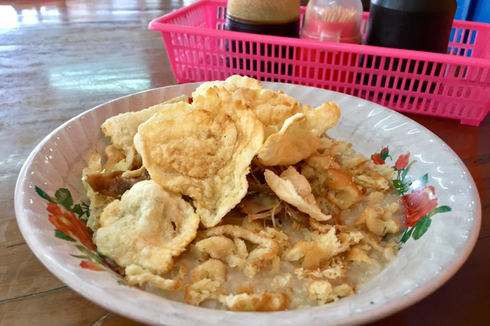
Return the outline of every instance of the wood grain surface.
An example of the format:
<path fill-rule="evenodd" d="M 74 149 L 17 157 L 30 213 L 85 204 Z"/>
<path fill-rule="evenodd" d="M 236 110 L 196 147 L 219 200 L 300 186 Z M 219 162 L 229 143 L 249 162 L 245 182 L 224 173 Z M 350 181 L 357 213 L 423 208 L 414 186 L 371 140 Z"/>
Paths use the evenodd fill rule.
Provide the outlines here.
<path fill-rule="evenodd" d="M 19 230 L 14 213 L 14 192 L 16 179 L 23 163 L 33 148 L 50 132 L 69 119 L 88 109 L 112 99 L 140 91 L 176 83 L 165 50 L 160 34 L 147 29 L 148 23 L 153 19 L 189 4 L 194 1 L 162 0 L 91 0 L 51 1 L 26 0 L 16 1 L 0 0 L 0 231 L 0 326 L 35 325 L 111 325 L 134 326 L 139 324 L 109 312 L 75 293 L 46 270 L 27 246 Z M 480 194 L 483 211 L 482 229 L 475 248 L 467 261 L 454 277 L 433 294 L 411 307 L 370 325 L 490 325 L 490 115 L 477 127 L 464 126 L 458 121 L 415 115 L 408 115 L 443 139 L 463 160 L 476 182 Z"/>

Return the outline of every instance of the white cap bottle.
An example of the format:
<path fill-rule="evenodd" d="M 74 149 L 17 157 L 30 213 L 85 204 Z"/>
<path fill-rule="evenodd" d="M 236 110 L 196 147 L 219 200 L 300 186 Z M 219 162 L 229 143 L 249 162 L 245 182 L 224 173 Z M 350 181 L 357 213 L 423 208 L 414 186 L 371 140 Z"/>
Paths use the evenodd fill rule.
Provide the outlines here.
<path fill-rule="evenodd" d="M 361 0 L 309 0 L 304 18 L 304 24 L 300 38 L 334 42 L 361 44 L 360 24 L 362 19 L 363 6 Z"/>

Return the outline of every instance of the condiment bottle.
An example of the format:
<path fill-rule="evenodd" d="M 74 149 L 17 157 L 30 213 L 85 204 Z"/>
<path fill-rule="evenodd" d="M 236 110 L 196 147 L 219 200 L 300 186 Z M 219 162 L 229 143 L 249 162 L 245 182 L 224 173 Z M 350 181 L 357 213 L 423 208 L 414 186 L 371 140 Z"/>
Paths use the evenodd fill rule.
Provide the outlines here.
<path fill-rule="evenodd" d="M 363 12 L 361 0 L 309 0 L 304 18 L 304 23 L 300 38 L 332 42 L 360 44 L 361 40 L 360 26 Z M 315 79 L 315 75 L 321 76 L 325 76 L 325 80 L 339 82 L 341 87 L 334 89 L 341 92 L 346 90 L 348 85 L 352 84 L 354 80 L 354 74 L 345 73 L 341 73 L 342 67 L 350 67 L 355 66 L 358 54 L 344 55 L 340 52 L 311 49 L 305 49 L 298 47 L 296 57 L 306 62 L 314 63 L 321 62 L 316 70 L 309 66 L 295 66 L 294 76 L 306 79 Z"/>
<path fill-rule="evenodd" d="M 371 0 L 370 12 L 366 42 L 367 45 L 371 45 L 394 48 L 443 53 L 447 53 L 448 44 L 454 17 L 457 5 L 456 0 Z"/>
<path fill-rule="evenodd" d="M 226 29 L 231 31 L 289 37 L 299 37 L 300 25 L 300 0 L 229 0 L 227 6 Z M 269 58 L 265 60 L 234 58 L 226 58 L 227 66 L 248 71 L 243 73 L 248 73 L 257 71 L 278 74 L 282 75 L 287 74 L 291 76 L 292 66 L 283 63 L 279 64 L 274 62 Z M 230 43 L 227 39 L 226 44 L 226 49 L 231 52 L 258 55 L 267 57 L 272 51 L 272 45 L 263 46 L 264 44 L 257 45 L 246 42 L 236 41 L 232 40 Z M 279 57 L 292 59 L 294 52 L 285 46 L 281 47 L 280 56 L 276 45 L 274 57 Z"/>
<path fill-rule="evenodd" d="M 454 17 L 457 5 L 455 0 L 371 0 L 370 11 L 366 41 L 367 45 L 431 52 L 446 54 Z M 412 60 L 409 64 L 396 58 L 391 62 L 391 58 L 387 58 L 383 67 L 381 67 L 381 58 L 377 57 L 374 63 L 371 57 L 366 59 L 365 67 L 370 68 L 388 70 L 391 64 L 393 70 L 408 73 L 414 76 L 424 74 L 428 75 L 439 76 L 442 70 L 442 64 L 420 61 L 416 70 L 416 62 Z M 379 86 L 398 89 L 402 89 L 402 84 L 405 84 L 404 90 L 408 91 L 435 92 L 436 83 L 424 81 L 419 89 L 419 78 L 404 80 L 400 77 L 396 83 L 394 76 L 387 79 L 384 75 Z M 369 75 L 365 74 L 363 83 L 368 84 Z M 377 82 L 377 76 L 373 76 L 372 81 L 373 87 Z M 399 98 L 395 95 L 395 100 Z"/>
<path fill-rule="evenodd" d="M 300 0 L 276 0 L 272 1 L 266 0 L 229 0 L 227 4 L 227 8 L 226 29 L 232 31 L 246 32 L 249 33 L 270 35 L 292 37 L 299 37 L 300 23 Z"/>
<path fill-rule="evenodd" d="M 304 19 L 305 20 L 301 35 L 301 38 L 333 42 L 360 44 L 361 42 L 360 25 L 362 18 L 363 9 L 361 0 L 310 0 L 307 7 Z"/>

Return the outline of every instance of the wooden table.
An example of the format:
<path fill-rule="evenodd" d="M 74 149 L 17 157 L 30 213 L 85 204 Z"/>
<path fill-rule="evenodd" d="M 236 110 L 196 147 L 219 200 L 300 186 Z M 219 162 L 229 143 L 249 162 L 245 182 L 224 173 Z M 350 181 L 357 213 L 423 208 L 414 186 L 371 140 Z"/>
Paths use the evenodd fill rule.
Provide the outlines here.
<path fill-rule="evenodd" d="M 0 206 L 0 326 L 31 325 L 139 325 L 134 322 L 109 312 L 80 296 L 62 283 L 43 267 L 26 244 L 16 222 L 14 210 L 14 187 L 19 172 L 30 151 L 51 131 L 72 117 L 99 104 L 121 96 L 152 88 L 175 84 L 176 80 L 173 76 L 160 34 L 146 29 L 150 20 L 193 2 L 188 0 L 78 0 L 68 1 L 28 0 L 14 1 L 0 0 Z M 431 130 L 445 141 L 464 161 L 476 182 L 482 202 L 483 220 L 480 236 L 475 248 L 468 260 L 455 276 L 429 297 L 409 308 L 371 325 L 489 325 L 490 316 L 490 115 L 478 127 L 462 126 L 459 121 L 412 115 L 410 117 Z"/>

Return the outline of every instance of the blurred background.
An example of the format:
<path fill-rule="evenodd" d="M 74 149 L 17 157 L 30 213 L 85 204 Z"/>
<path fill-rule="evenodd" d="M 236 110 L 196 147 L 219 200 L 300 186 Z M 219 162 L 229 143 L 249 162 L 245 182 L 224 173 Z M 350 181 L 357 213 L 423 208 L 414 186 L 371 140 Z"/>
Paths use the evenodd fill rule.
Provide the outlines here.
<path fill-rule="evenodd" d="M 12 27 L 12 21 L 17 19 L 21 22 L 39 22 L 45 19 L 51 19 L 55 16 L 61 19 L 69 19 L 66 13 L 70 4 L 69 0 L 62 1 L 38 0 L 0 0 L 0 29 Z M 454 19 L 490 23 L 490 0 L 457 0 L 458 8 Z M 154 1 L 136 0 L 135 3 L 142 5 L 154 5 L 158 3 L 163 6 L 171 3 L 173 4 L 180 3 L 184 6 L 195 1 L 177 0 L 166 0 Z M 370 0 L 361 0 L 365 11 L 369 10 Z M 127 3 L 129 1 L 123 1 L 113 0 L 112 2 L 117 7 L 119 2 L 123 2 Z M 303 6 L 307 6 L 308 0 L 300 0 Z M 96 4 L 97 0 L 92 2 Z M 49 9 L 47 8 L 53 8 L 54 10 Z"/>

